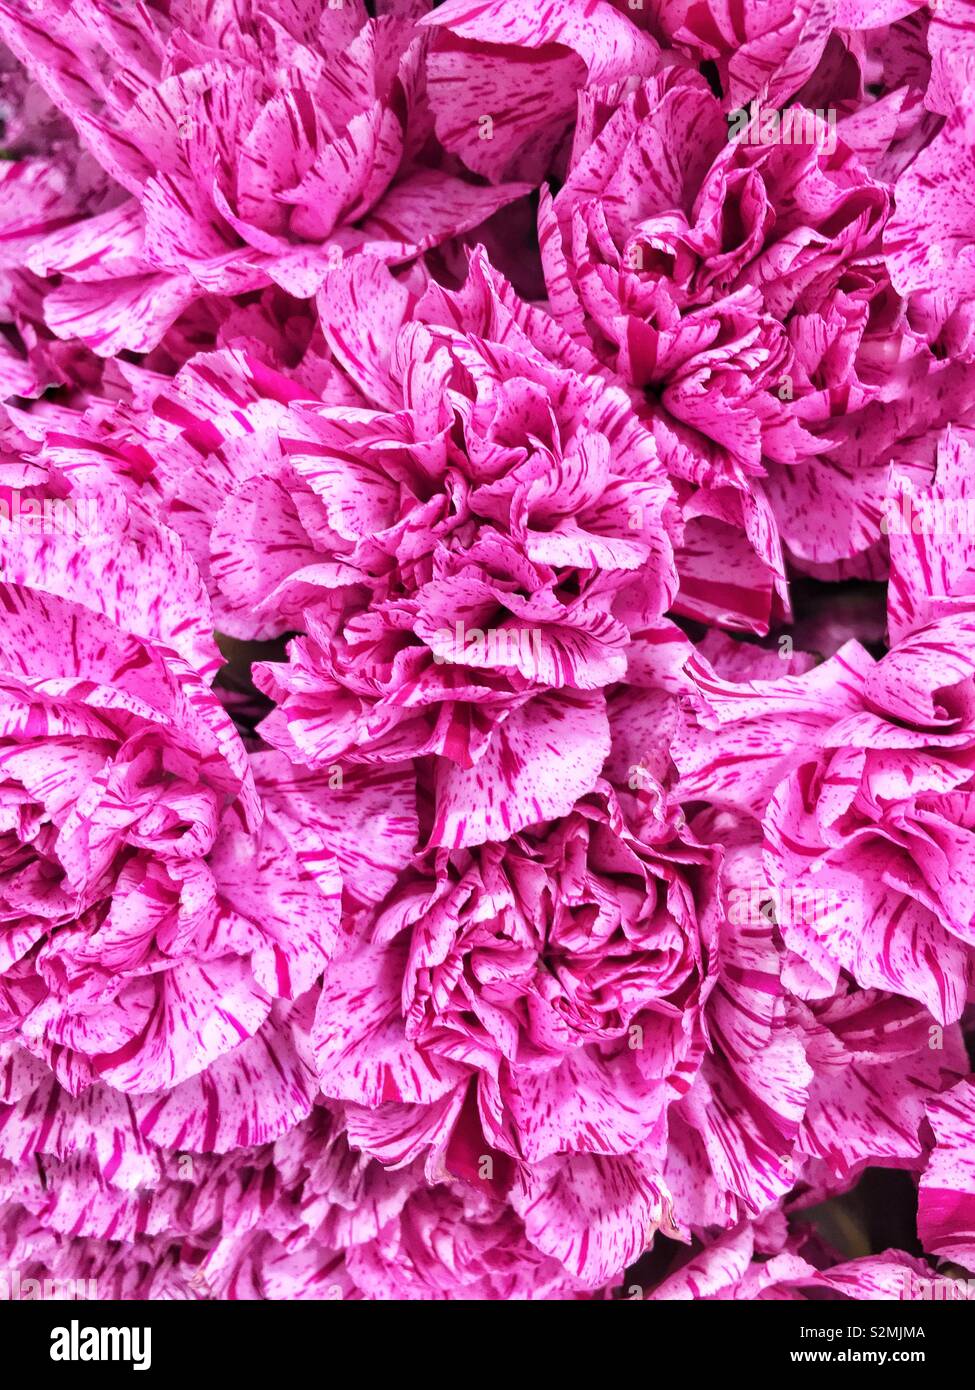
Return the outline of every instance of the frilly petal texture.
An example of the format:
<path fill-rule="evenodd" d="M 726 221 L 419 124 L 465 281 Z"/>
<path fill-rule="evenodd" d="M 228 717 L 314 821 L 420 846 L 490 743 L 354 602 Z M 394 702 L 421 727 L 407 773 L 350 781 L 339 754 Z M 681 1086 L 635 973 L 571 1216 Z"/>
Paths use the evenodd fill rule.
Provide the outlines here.
<path fill-rule="evenodd" d="M 975 26 L 970 0 L 377 0 L 0 0 L 0 1268 L 27 1290 L 63 1280 L 108 1299 L 801 1301 L 971 1297 L 975 1239 Z M 879 1168 L 903 1209 L 877 1207 Z"/>

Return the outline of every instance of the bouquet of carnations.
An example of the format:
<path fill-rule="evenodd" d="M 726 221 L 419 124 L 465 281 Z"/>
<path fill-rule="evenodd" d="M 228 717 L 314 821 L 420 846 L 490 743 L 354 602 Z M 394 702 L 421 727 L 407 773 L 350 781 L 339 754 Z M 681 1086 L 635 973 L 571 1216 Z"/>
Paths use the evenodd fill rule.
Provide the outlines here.
<path fill-rule="evenodd" d="M 0 1261 L 5 1285 L 124 1299 L 859 1299 L 925 1297 L 936 1284 L 975 1297 L 975 1092 L 966 1040 L 975 998 L 975 5 L 960 0 L 0 0 Z"/>

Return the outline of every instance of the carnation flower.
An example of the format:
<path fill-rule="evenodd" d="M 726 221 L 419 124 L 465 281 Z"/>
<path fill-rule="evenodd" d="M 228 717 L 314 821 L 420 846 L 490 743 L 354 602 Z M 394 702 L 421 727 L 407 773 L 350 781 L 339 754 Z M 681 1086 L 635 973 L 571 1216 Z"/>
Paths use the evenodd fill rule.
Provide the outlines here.
<path fill-rule="evenodd" d="M 78 1091 L 100 1077 L 124 1092 L 171 1087 L 195 1075 L 257 1031 L 276 998 L 294 998 L 318 977 L 336 936 L 341 882 L 333 854 L 318 840 L 318 853 L 299 856 L 270 803 L 262 809 L 244 748 L 208 684 L 218 666 L 202 584 L 177 539 L 134 510 L 120 531 L 89 538 L 86 551 L 75 538 L 15 531 L 5 542 L 1 563 L 5 614 L 2 636 L 5 700 L 2 916 L 5 920 L 0 1030 L 46 1061 L 70 1091 Z"/>
<path fill-rule="evenodd" d="M 540 219 L 541 247 L 553 311 L 568 332 L 647 396 L 643 412 L 678 488 L 687 522 L 678 609 L 695 618 L 763 633 L 772 617 L 788 611 L 782 541 L 798 558 L 816 563 L 857 555 L 877 543 L 884 473 L 863 476 L 864 428 L 855 412 L 899 397 L 903 390 L 890 379 L 893 363 L 919 353 L 878 253 L 891 199 L 852 148 L 801 105 L 792 107 L 788 141 L 766 138 L 758 116 L 735 138 L 720 104 L 698 75 L 671 68 L 611 104 L 597 93 L 583 99 L 569 176 L 553 200 L 543 192 Z M 839 530 L 830 498 L 852 505 L 848 531 Z M 736 556 L 735 582 L 730 582 L 721 561 L 728 552 Z M 852 415 L 849 427 L 834 418 L 842 411 Z"/>
<path fill-rule="evenodd" d="M 643 1205 L 666 1214 L 666 1189 L 654 1175 L 654 1159 L 666 1133 L 666 1109 L 698 1066 L 703 1045 L 700 1018 L 714 968 L 714 925 L 707 888 L 715 859 L 665 819 L 652 842 L 631 833 L 611 792 L 604 786 L 561 820 L 516 834 L 507 844 L 432 853 L 398 883 L 348 951 L 334 961 L 325 981 L 312 1039 L 324 1093 L 347 1103 L 351 1141 L 384 1162 L 401 1163 L 430 1148 L 441 1155 L 448 1171 L 470 1178 L 487 1172 L 503 1195 L 514 1180 L 523 1213 L 549 1191 L 549 1241 L 575 1241 L 575 1250 L 559 1255 L 575 1275 L 599 1283 L 625 1266 L 625 1257 L 607 1265 L 607 1244 L 624 1233 L 607 1229 L 580 1247 L 579 1200 L 568 1195 L 587 1170 L 563 1155 L 593 1155 L 587 1200 L 593 1222 L 614 1203 L 613 1186 L 624 1182 Z M 645 1218 L 627 1254 L 634 1259 L 645 1241 Z"/>
<path fill-rule="evenodd" d="M 321 302 L 324 336 L 355 382 L 381 409 L 309 408 L 298 413 L 303 437 L 284 442 L 289 467 L 303 487 L 292 495 L 310 530 L 309 565 L 294 578 L 319 586 L 300 623 L 308 635 L 292 642 L 289 664 L 258 667 L 257 682 L 276 704 L 261 733 L 297 762 L 320 768 L 345 760 L 374 765 L 409 757 L 436 755 L 436 811 L 430 842 L 458 847 L 506 837 L 527 824 L 564 813 L 593 786 L 610 744 L 603 688 L 625 677 L 630 659 L 651 648 L 671 591 L 669 491 L 651 438 L 634 417 L 624 392 L 582 372 L 553 365 L 531 336 L 549 329 L 475 258 L 466 288 L 453 296 L 432 288 L 416 303 L 377 264 L 361 259 L 329 277 Z"/>
<path fill-rule="evenodd" d="M 484 0 L 0 1 L 0 1298 L 359 1301 L 971 1299 L 975 1263 L 975 783 L 975 213 L 971 194 L 975 36 L 968 0 Z"/>
<path fill-rule="evenodd" d="M 943 1023 L 959 1018 L 965 1003 L 971 967 L 971 905 L 967 886 L 968 692 L 972 674 L 968 536 L 936 525 L 947 504 L 967 498 L 969 443 L 964 433 L 947 432 L 940 443 L 938 471 L 928 487 L 906 492 L 907 510 L 889 521 L 892 574 L 889 597 L 890 652 L 876 662 L 854 641 L 808 675 L 736 684 L 714 677 L 699 655 L 691 663 L 701 696 L 698 710 L 676 752 L 688 796 L 707 785 L 710 799 L 733 804 L 764 820 L 769 876 L 778 885 L 803 885 L 815 906 L 810 918 L 788 924 L 786 939 L 811 965 L 824 995 L 835 989 L 840 968 L 850 972 L 865 988 L 886 988 L 920 1001 Z"/>
<path fill-rule="evenodd" d="M 393 260 L 408 260 L 439 240 L 476 225 L 529 188 L 524 184 L 485 188 L 422 159 L 430 124 L 424 97 L 424 39 L 409 16 L 369 19 L 362 3 L 305 7 L 271 3 L 228 26 L 205 4 L 141 7 L 126 26 L 112 5 L 59 0 L 41 17 L 25 2 L 0 10 L 0 35 L 37 76 L 106 169 L 130 196 L 110 210 L 39 239 L 26 260 L 36 275 L 64 277 L 45 302 L 46 323 L 60 337 L 79 337 L 100 355 L 152 349 L 172 322 L 203 294 L 237 295 L 274 283 L 302 299 L 314 294 L 328 268 L 362 245 Z"/>

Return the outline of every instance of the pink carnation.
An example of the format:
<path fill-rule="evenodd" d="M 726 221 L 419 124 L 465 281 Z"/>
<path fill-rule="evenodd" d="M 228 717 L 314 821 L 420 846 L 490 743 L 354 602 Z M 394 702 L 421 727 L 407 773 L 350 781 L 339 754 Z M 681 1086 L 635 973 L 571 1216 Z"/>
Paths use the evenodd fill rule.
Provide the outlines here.
<path fill-rule="evenodd" d="M 968 0 L 445 0 L 43 0 L 0 3 L 0 1298 L 330 1301 L 739 1301 L 811 1303 L 969 1297 L 975 1238 L 975 202 L 975 28 Z"/>
<path fill-rule="evenodd" d="M 171 323 L 202 294 L 238 295 L 275 282 L 300 299 L 311 296 L 344 253 L 365 247 L 394 261 L 410 259 L 438 241 L 478 224 L 529 187 L 515 184 L 486 189 L 422 159 L 430 124 L 424 93 L 425 38 L 409 17 L 368 18 L 359 0 L 337 7 L 270 4 L 240 25 L 224 25 L 207 4 L 191 1 L 172 12 L 140 6 L 128 27 L 111 5 L 57 0 L 43 20 L 28 4 L 12 3 L 0 9 L 0 35 L 30 68 L 128 197 L 100 216 L 79 221 L 34 243 L 26 262 L 37 275 L 64 277 L 45 303 L 46 323 L 60 337 L 79 337 L 102 356 L 154 347 Z"/>
<path fill-rule="evenodd" d="M 292 998 L 313 984 L 329 955 L 338 927 L 340 876 L 330 847 L 302 859 L 272 801 L 262 809 L 245 749 L 208 685 L 218 665 L 201 582 L 176 538 L 133 510 L 119 530 L 87 538 L 87 550 L 74 538 L 18 534 L 3 547 L 3 684 L 6 692 L 3 903 L 4 937 L 0 1030 L 46 1062 L 75 1093 L 99 1077 L 120 1090 L 137 1092 L 171 1087 L 202 1071 L 256 1032 L 276 998 Z"/>
<path fill-rule="evenodd" d="M 526 825 L 564 813 L 593 786 L 610 747 L 604 690 L 647 657 L 674 587 L 669 538 L 670 492 L 653 444 L 618 387 L 548 360 L 542 349 L 552 326 L 528 309 L 475 257 L 465 289 L 452 296 L 432 286 L 417 303 L 374 262 L 364 259 L 329 276 L 320 303 L 325 339 L 365 397 L 381 408 L 315 407 L 300 410 L 294 435 L 282 441 L 288 469 L 300 482 L 290 495 L 309 531 L 308 563 L 299 574 L 306 635 L 292 643 L 289 664 L 260 667 L 257 684 L 277 703 L 261 733 L 297 762 L 321 768 L 343 759 L 374 765 L 409 757 L 436 756 L 435 813 L 430 842 L 454 847 L 504 838 Z M 240 568 L 233 557 L 223 564 L 239 584 Z"/>

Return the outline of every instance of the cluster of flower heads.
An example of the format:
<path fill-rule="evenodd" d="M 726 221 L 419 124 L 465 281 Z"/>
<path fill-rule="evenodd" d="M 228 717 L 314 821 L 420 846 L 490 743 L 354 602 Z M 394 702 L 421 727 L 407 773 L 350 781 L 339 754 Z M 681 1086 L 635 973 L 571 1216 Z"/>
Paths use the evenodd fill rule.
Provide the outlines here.
<path fill-rule="evenodd" d="M 975 1268 L 975 1091 L 965 1039 L 975 974 L 975 16 L 968 0 L 321 0 L 0 0 L 0 1269 L 121 1298 L 896 1298 Z M 911 1251 L 838 1252 L 806 1216 L 877 1168 L 901 1169 L 919 1236 Z"/>

